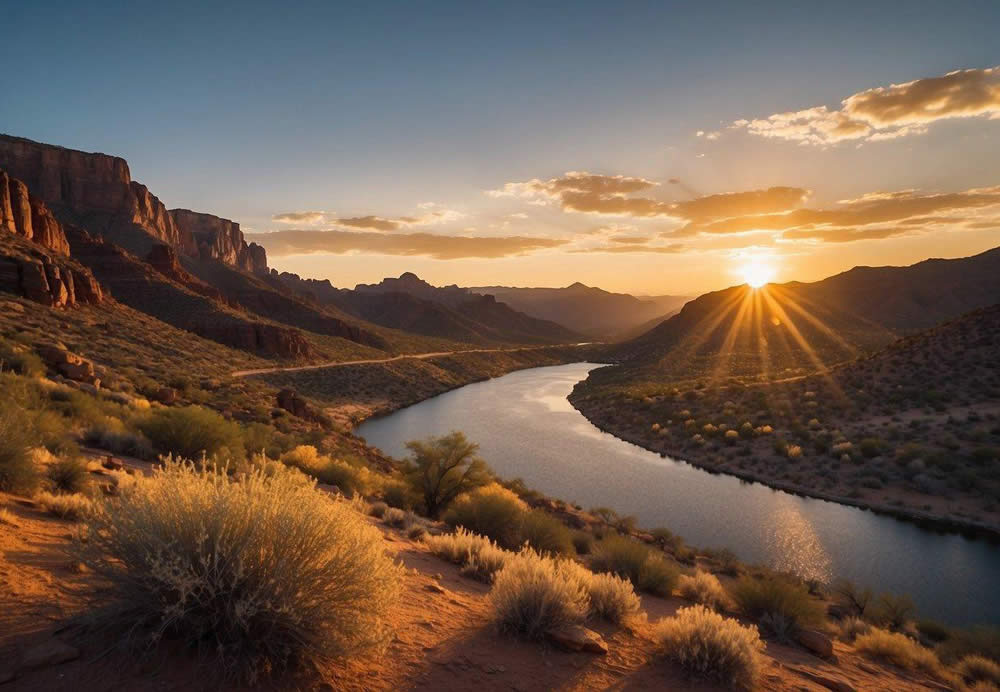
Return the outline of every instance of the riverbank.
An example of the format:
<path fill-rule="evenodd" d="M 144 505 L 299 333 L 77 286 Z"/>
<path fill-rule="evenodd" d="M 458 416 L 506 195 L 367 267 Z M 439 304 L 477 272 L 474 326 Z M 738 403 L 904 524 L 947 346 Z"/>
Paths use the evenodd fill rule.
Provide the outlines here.
<path fill-rule="evenodd" d="M 466 351 L 361 363 L 335 364 L 330 366 L 268 372 L 249 376 L 272 386 L 290 389 L 317 402 L 331 420 L 350 431 L 366 420 L 387 414 L 466 385 L 494 378 L 519 370 L 584 361 L 598 353 L 599 345 L 583 344 L 503 350 Z"/>
<path fill-rule="evenodd" d="M 962 502 L 939 497 L 923 495 L 895 487 L 871 488 L 855 487 L 846 492 L 830 491 L 803 483 L 784 480 L 773 475 L 742 467 L 741 462 L 751 455 L 720 454 L 718 448 L 690 444 L 688 436 L 679 444 L 673 436 L 659 435 L 660 426 L 633 419 L 629 423 L 615 417 L 622 415 L 623 407 L 608 406 L 606 400 L 585 394 L 587 379 L 576 384 L 568 399 L 572 406 L 597 428 L 619 439 L 660 455 L 679 460 L 711 473 L 724 474 L 796 495 L 824 500 L 877 513 L 917 524 L 922 528 L 1000 541 L 1000 517 L 993 516 L 986 520 L 959 515 L 953 506 L 961 506 Z M 773 442 L 769 439 L 757 441 L 752 453 L 770 454 Z M 817 474 L 805 477 L 817 482 L 823 477 Z M 780 471 L 783 466 L 770 466 Z M 919 502 L 923 507 L 913 506 Z"/>

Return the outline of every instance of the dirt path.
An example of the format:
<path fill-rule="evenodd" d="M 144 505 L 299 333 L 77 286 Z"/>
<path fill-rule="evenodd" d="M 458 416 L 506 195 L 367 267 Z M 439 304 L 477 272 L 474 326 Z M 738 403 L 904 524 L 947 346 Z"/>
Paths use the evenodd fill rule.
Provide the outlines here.
<path fill-rule="evenodd" d="M 587 343 L 580 343 L 576 344 L 562 344 L 526 347 L 512 348 L 478 349 L 457 350 L 414 354 L 406 354 L 380 359 L 366 359 L 347 361 L 336 361 L 310 365 L 278 367 L 236 371 L 231 374 L 232 377 L 242 377 L 280 372 L 291 372 L 342 366 L 387 363 L 407 359 L 423 359 L 469 353 L 509 353 L 590 345 Z"/>

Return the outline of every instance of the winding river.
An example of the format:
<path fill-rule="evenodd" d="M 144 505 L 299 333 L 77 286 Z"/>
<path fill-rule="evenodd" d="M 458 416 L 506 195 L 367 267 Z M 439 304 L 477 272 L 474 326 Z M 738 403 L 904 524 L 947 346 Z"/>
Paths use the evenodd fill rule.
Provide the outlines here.
<path fill-rule="evenodd" d="M 530 487 L 585 507 L 606 506 L 637 517 L 642 527 L 668 527 L 694 546 L 732 549 L 743 561 L 764 564 L 822 580 L 844 577 L 877 590 L 909 594 L 921 615 L 955 624 L 1000 623 L 1000 546 L 988 541 L 929 531 L 911 523 L 822 500 L 805 498 L 725 475 L 713 475 L 688 464 L 650 452 L 599 430 L 570 405 L 566 397 L 596 364 L 578 363 L 524 370 L 449 392 L 361 425 L 356 433 L 391 456 L 405 457 L 405 441 L 460 430 L 481 446 L 481 455 L 502 478 L 522 477 Z"/>

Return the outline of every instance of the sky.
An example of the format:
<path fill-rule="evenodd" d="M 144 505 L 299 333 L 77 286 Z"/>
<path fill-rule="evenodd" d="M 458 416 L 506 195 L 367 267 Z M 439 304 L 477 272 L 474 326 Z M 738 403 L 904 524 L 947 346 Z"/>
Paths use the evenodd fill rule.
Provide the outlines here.
<path fill-rule="evenodd" d="M 170 207 L 186 207 L 236 220 L 268 253 L 270 266 L 348 287 L 411 271 L 436 284 L 563 286 L 576 282 L 637 294 L 696 294 L 762 275 L 777 281 L 816 280 L 858 265 L 908 264 L 930 257 L 963 257 L 1000 245 L 1000 6 L 995 0 L 940 2 L 622 2 L 366 2 L 63 3 L 38 0 L 4 7 L 6 29 L 0 48 L 0 131 L 68 147 L 123 156 L 133 173 Z"/>

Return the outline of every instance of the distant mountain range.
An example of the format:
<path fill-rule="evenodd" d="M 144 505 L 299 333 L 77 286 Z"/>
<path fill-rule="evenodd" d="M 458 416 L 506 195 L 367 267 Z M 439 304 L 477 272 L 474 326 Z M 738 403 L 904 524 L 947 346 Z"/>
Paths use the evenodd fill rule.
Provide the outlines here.
<path fill-rule="evenodd" d="M 629 294 L 613 293 L 577 282 L 564 288 L 525 288 L 494 286 L 475 287 L 467 289 L 475 293 L 493 296 L 515 309 L 534 317 L 557 322 L 577 332 L 588 335 L 593 338 L 612 340 L 626 336 L 642 325 L 654 326 L 657 319 L 664 318 L 690 300 L 690 296 L 659 296 L 637 297 Z"/>
<path fill-rule="evenodd" d="M 330 305 L 369 322 L 409 332 L 481 345 L 498 344 L 538 344 L 580 342 L 584 337 L 561 324 L 528 316 L 488 295 L 480 295 L 456 286 L 436 287 L 408 272 L 397 278 L 387 278 L 377 284 L 359 284 L 354 290 L 334 288 L 328 280 L 303 279 L 294 274 L 282 273 L 277 278 L 294 290 L 324 305 Z"/>

